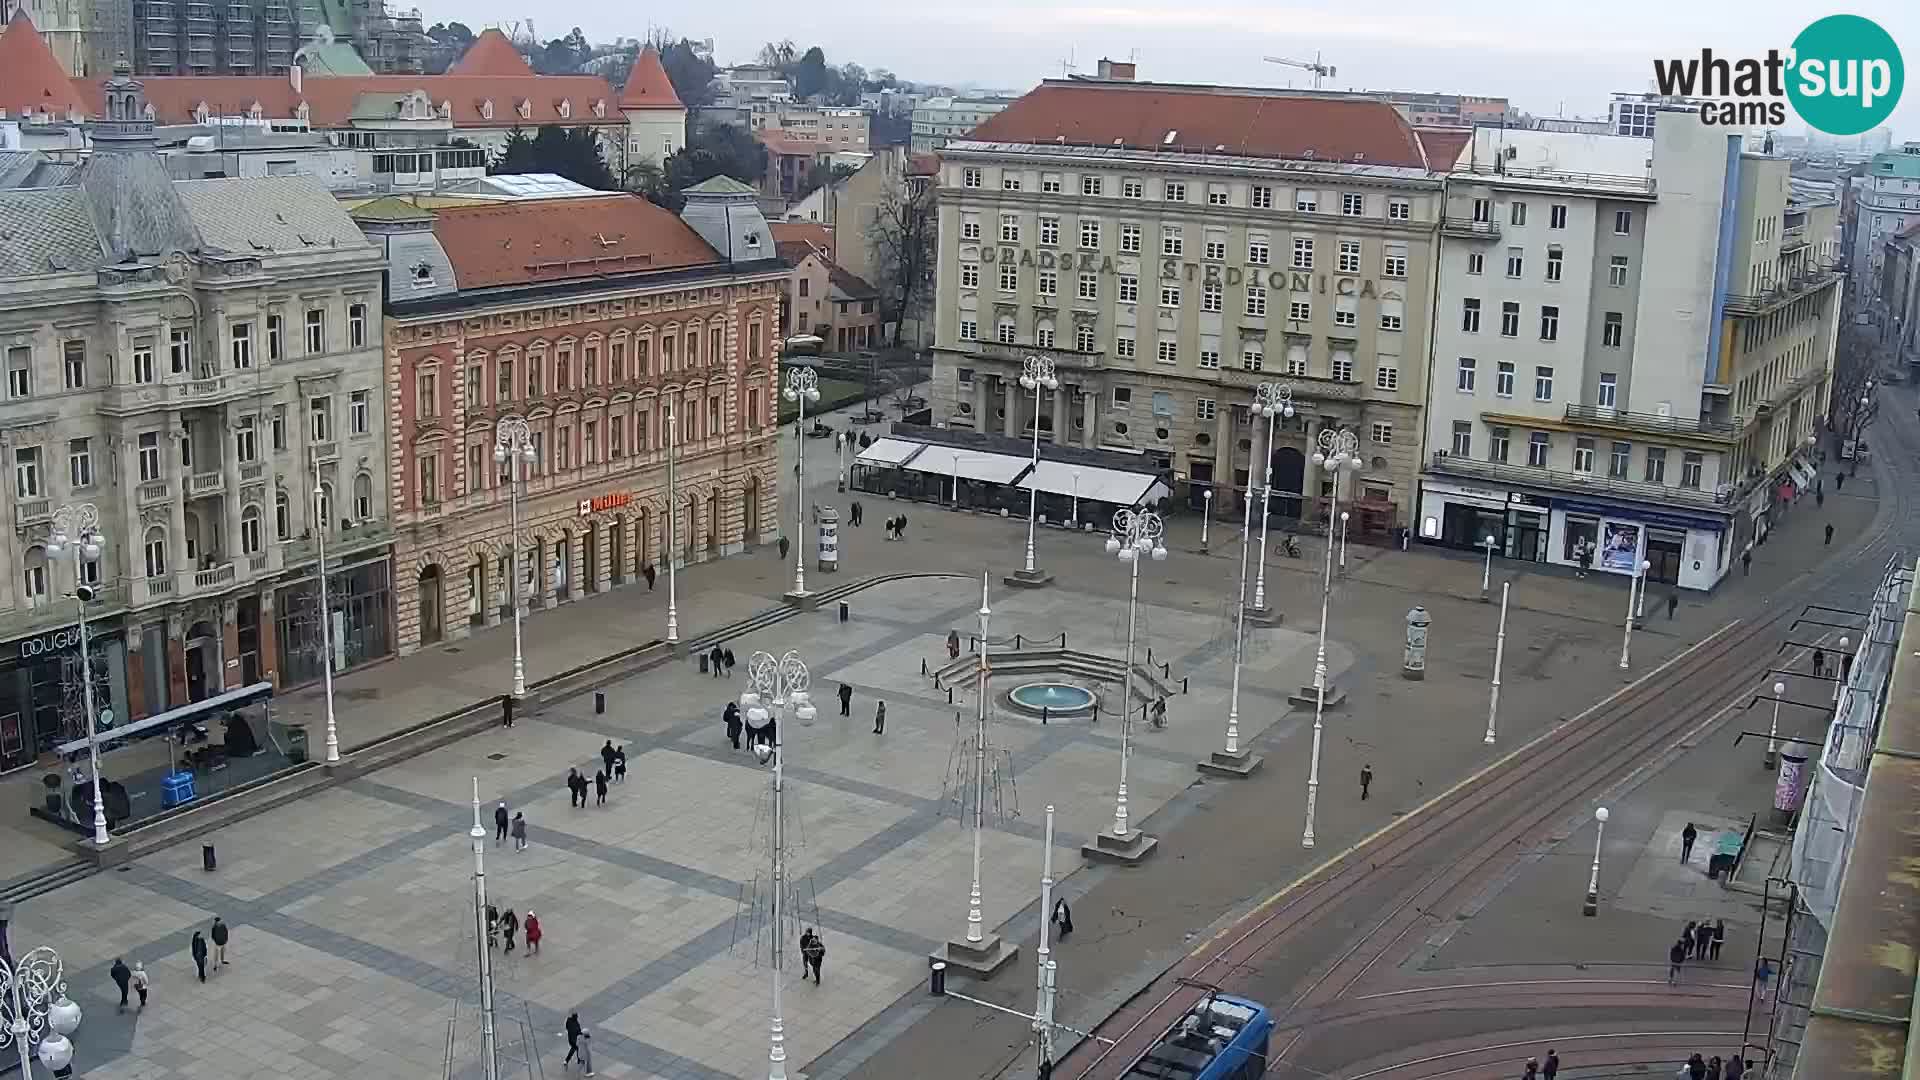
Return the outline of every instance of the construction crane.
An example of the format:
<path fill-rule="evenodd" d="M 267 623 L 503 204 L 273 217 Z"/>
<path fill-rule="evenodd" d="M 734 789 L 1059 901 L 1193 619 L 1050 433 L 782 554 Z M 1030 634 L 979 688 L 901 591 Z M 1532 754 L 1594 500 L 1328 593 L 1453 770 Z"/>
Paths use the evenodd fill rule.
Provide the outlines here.
<path fill-rule="evenodd" d="M 1314 77 L 1314 89 L 1321 89 L 1321 79 L 1335 77 L 1337 69 L 1333 66 L 1321 63 L 1321 54 L 1317 52 L 1312 62 L 1273 56 L 1262 57 L 1265 62 L 1310 71 Z"/>

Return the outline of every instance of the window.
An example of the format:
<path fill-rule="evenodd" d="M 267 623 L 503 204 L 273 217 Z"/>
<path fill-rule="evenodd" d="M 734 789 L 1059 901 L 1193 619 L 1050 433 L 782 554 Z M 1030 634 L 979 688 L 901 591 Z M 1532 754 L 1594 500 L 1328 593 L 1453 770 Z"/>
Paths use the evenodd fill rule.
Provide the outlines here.
<path fill-rule="evenodd" d="M 1610 258 L 1608 277 L 1608 286 L 1618 288 L 1627 285 L 1629 263 L 1628 256 L 1617 255 Z"/>
<path fill-rule="evenodd" d="M 1540 402 L 1549 402 L 1553 400 L 1554 369 L 1549 366 L 1536 366 L 1534 393 L 1534 400 Z"/>
<path fill-rule="evenodd" d="M 1489 427 L 1489 444 L 1488 461 L 1504 463 L 1508 460 L 1510 437 L 1510 429 L 1505 427 Z"/>
<path fill-rule="evenodd" d="M 266 319 L 267 339 L 267 353 L 269 361 L 279 361 L 282 356 L 283 317 L 278 314 L 269 314 Z"/>
<path fill-rule="evenodd" d="M 1130 408 L 1131 400 L 1131 388 L 1117 386 L 1112 389 L 1111 406 L 1117 410 L 1125 410 Z"/>
<path fill-rule="evenodd" d="M 1254 372 L 1260 372 L 1263 368 L 1264 358 L 1261 346 L 1257 344 L 1249 344 L 1244 346 L 1241 361 L 1243 370 Z"/>
<path fill-rule="evenodd" d="M 1184 182 L 1172 181 L 1166 181 L 1163 185 L 1163 195 L 1164 201 L 1186 203 L 1186 186 Z"/>
<path fill-rule="evenodd" d="M 91 440 L 87 438 L 69 439 L 68 452 L 69 474 L 70 487 L 74 489 L 83 489 L 91 487 L 94 481 L 90 446 Z"/>
<path fill-rule="evenodd" d="M 960 268 L 960 283 L 962 288 L 977 288 L 979 284 L 979 265 L 975 263 L 961 263 Z M 804 278 L 799 281 L 803 297 L 808 283 Z"/>
<path fill-rule="evenodd" d="M 1014 344 L 1016 340 L 1016 327 L 1011 317 L 1004 317 L 999 320 L 996 329 L 996 336 L 998 341 L 1003 344 Z"/>
<path fill-rule="evenodd" d="M 156 378 L 154 363 L 154 347 L 152 341 L 136 341 L 132 347 L 131 358 L 131 378 L 135 384 L 149 384 L 154 382 Z"/>
<path fill-rule="evenodd" d="M 1472 426 L 1469 421 L 1454 421 L 1452 427 L 1452 446 L 1451 453 L 1456 456 L 1467 457 L 1471 456 L 1471 440 Z"/>
<path fill-rule="evenodd" d="M 1518 278 L 1522 276 L 1524 261 L 1521 248 L 1509 248 L 1506 261 L 1506 275 L 1510 278 Z"/>
<path fill-rule="evenodd" d="M 1055 328 L 1049 323 L 1043 322 L 1035 328 L 1035 345 L 1042 348 L 1053 348 L 1055 341 Z M 591 421 L 587 426 L 591 428 Z"/>
<path fill-rule="evenodd" d="M 1517 337 L 1519 332 L 1520 306 L 1517 302 L 1503 302 L 1501 320 L 1501 335 L 1505 337 Z"/>
<path fill-rule="evenodd" d="M 1371 423 L 1371 441 L 1377 444 L 1386 445 L 1391 445 L 1393 440 L 1392 433 L 1392 424 L 1378 421 Z"/>
<path fill-rule="evenodd" d="M 310 428 L 309 435 L 312 442 L 323 443 L 331 440 L 331 405 L 329 397 L 317 397 L 310 400 L 309 407 Z"/>
<path fill-rule="evenodd" d="M 1142 199 L 1144 195 L 1144 186 L 1141 180 L 1134 178 L 1125 178 L 1122 182 L 1122 196 L 1129 199 Z"/>
<path fill-rule="evenodd" d="M 86 385 L 86 346 L 84 341 L 78 340 L 63 341 L 63 370 L 64 388 L 68 390 L 84 389 Z"/>
<path fill-rule="evenodd" d="M 359 390 L 352 393 L 350 400 L 350 432 L 354 435 L 366 435 L 370 429 L 370 413 L 371 391 Z M 423 372 L 420 377 L 420 416 L 425 417 L 437 416 L 439 410 L 437 384 L 437 375 L 433 372 Z"/>
<path fill-rule="evenodd" d="M 1135 339 L 1129 335 L 1116 335 L 1114 349 L 1115 356 L 1124 359 L 1134 359 L 1137 355 Z"/>
<path fill-rule="evenodd" d="M 1545 341 L 1557 341 L 1559 314 L 1558 306 L 1542 306 L 1541 315 L 1540 338 Z"/>
<path fill-rule="evenodd" d="M 1590 473 L 1594 470 L 1595 458 L 1595 444 L 1593 438 L 1581 437 L 1576 439 L 1573 454 L 1573 470 L 1582 473 Z"/>
<path fill-rule="evenodd" d="M 1041 191 L 1048 194 L 1057 194 L 1062 192 L 1062 177 L 1058 174 L 1042 174 Z"/>
<path fill-rule="evenodd" d="M 1020 231 L 1019 219 L 1017 215 L 1001 215 L 1000 238 L 1003 243 L 1019 243 Z"/>
<path fill-rule="evenodd" d="M 1039 218 L 1039 245 L 1044 246 L 1057 246 L 1059 242 L 1059 218 L 1051 216 L 1044 216 Z"/>
<path fill-rule="evenodd" d="M 1119 250 L 1124 253 L 1139 253 L 1142 249 L 1142 228 L 1136 224 L 1122 224 L 1120 232 Z"/>
<path fill-rule="evenodd" d="M 1629 210 L 1619 210 L 1615 212 L 1614 223 L 1614 234 L 1619 235 L 1631 235 L 1633 212 Z"/>
<path fill-rule="evenodd" d="M 1376 370 L 1375 385 L 1377 389 L 1389 391 L 1397 391 L 1398 377 L 1397 357 L 1380 356 Z"/>
<path fill-rule="evenodd" d="M 1384 331 L 1399 331 L 1403 328 L 1404 314 L 1404 301 L 1396 299 L 1389 299 L 1381 301 L 1379 328 Z"/>
<path fill-rule="evenodd" d="M 1631 443 L 1616 441 L 1611 444 L 1610 462 L 1608 476 L 1615 479 L 1624 479 L 1628 476 L 1631 454 Z"/>
<path fill-rule="evenodd" d="M 1285 368 L 1288 376 L 1306 376 L 1308 369 L 1308 360 L 1307 347 L 1303 344 L 1296 343 L 1289 346 Z"/>
<path fill-rule="evenodd" d="M 1096 176 L 1083 176 L 1081 182 L 1083 196 L 1099 196 L 1103 194 L 1104 183 L 1102 177 Z"/>
<path fill-rule="evenodd" d="M 1057 273 L 1051 270 L 1040 270 L 1038 274 L 1036 291 L 1039 296 L 1052 297 L 1057 294 Z"/>
<path fill-rule="evenodd" d="M 1183 234 L 1180 226 L 1163 226 L 1163 255 L 1172 256 L 1180 256 L 1183 252 Z"/>
<path fill-rule="evenodd" d="M 1204 348 L 1199 352 L 1198 365 L 1202 369 L 1218 370 L 1220 366 L 1220 354 L 1218 350 Z"/>
<path fill-rule="evenodd" d="M 1493 219 L 1493 204 L 1491 199 L 1485 198 L 1476 198 L 1473 202 L 1471 220 L 1476 223 L 1483 223 L 1490 224 Z"/>
<path fill-rule="evenodd" d="M 1269 242 L 1263 234 L 1258 239 L 1250 238 L 1248 243 L 1247 254 L 1247 262 L 1251 265 L 1262 266 L 1268 265 L 1270 257 Z"/>
<path fill-rule="evenodd" d="M 1207 203 L 1211 206 L 1227 206 L 1229 202 L 1229 193 L 1225 185 L 1210 183 L 1207 190 Z"/>
<path fill-rule="evenodd" d="M 1249 284 L 1245 291 L 1245 314 L 1250 317 L 1264 317 L 1267 313 L 1267 290 L 1261 285 Z"/>
<path fill-rule="evenodd" d="M 146 531 L 144 545 L 144 558 L 146 575 L 149 579 L 163 577 L 168 573 L 167 566 L 166 536 L 163 528 L 156 526 Z"/>
<path fill-rule="evenodd" d="M 1341 382 L 1353 382 L 1353 362 L 1351 353 L 1344 351 L 1335 351 L 1332 356 L 1330 364 L 1331 375 L 1334 381 Z"/>
<path fill-rule="evenodd" d="M 961 341 L 978 341 L 977 322 L 973 320 L 961 320 L 959 328 L 959 336 Z"/>
<path fill-rule="evenodd" d="M 1388 203 L 1388 219 L 1394 221 L 1410 221 L 1410 201 L 1402 198 L 1389 198 Z"/>
<path fill-rule="evenodd" d="M 1343 193 L 1342 198 L 1342 216 L 1362 216 L 1364 212 L 1364 195 L 1356 193 Z"/>
<path fill-rule="evenodd" d="M 1317 191 L 1299 190 L 1296 194 L 1296 212 L 1305 213 L 1312 213 L 1317 211 Z"/>
<path fill-rule="evenodd" d="M 1018 288 L 1018 268 L 1017 264 L 1002 262 L 999 267 L 999 287 L 1002 292 L 1015 292 Z"/>
<path fill-rule="evenodd" d="M 1466 272 L 1471 275 L 1481 275 L 1484 271 L 1484 254 L 1480 252 L 1471 252 L 1467 255 L 1466 266 Z"/>
<path fill-rule="evenodd" d="M 1646 483 L 1664 484 L 1664 480 L 1667 450 L 1663 447 L 1648 447 L 1645 453 L 1644 478 Z"/>
<path fill-rule="evenodd" d="M 1344 274 L 1360 274 L 1361 256 L 1361 245 L 1359 241 L 1343 241 L 1339 242 L 1337 258 L 1337 271 Z"/>
<path fill-rule="evenodd" d="M 1255 185 L 1250 188 L 1250 206 L 1255 209 L 1262 209 L 1271 210 L 1274 205 L 1274 189 L 1268 186 Z"/>
<path fill-rule="evenodd" d="M 1079 224 L 1080 240 L 1080 247 L 1084 249 L 1097 250 L 1101 243 L 1101 222 L 1096 219 L 1082 219 Z"/>
<path fill-rule="evenodd" d="M 1480 331 L 1481 313 L 1481 301 L 1477 298 L 1463 298 L 1462 331 L 1470 333 L 1476 333 Z"/>
<path fill-rule="evenodd" d="M 257 458 L 256 420 L 254 416 L 248 415 L 239 418 L 234 431 L 236 459 L 239 463 L 246 464 L 254 462 Z"/>
<path fill-rule="evenodd" d="M 1563 252 L 1556 248 L 1548 251 L 1546 259 L 1545 274 L 1546 281 L 1557 282 L 1562 280 L 1563 268 Z"/>
<path fill-rule="evenodd" d="M 13 347 L 8 350 L 7 358 L 8 368 L 8 393 L 11 398 L 24 398 L 30 396 L 32 387 L 31 372 L 31 350 L 27 347 Z"/>
<path fill-rule="evenodd" d="M 259 506 L 249 505 L 243 509 L 240 524 L 240 537 L 242 552 L 249 555 L 259 554 L 264 547 L 263 525 Z"/>
<path fill-rule="evenodd" d="M 1597 404 L 1604 408 L 1614 408 L 1616 404 L 1617 386 L 1617 377 L 1615 373 L 1600 373 L 1598 383 Z"/>
<path fill-rule="evenodd" d="M 1523 201 L 1516 201 L 1511 204 L 1510 210 L 1511 222 L 1514 226 L 1525 226 L 1527 216 L 1527 204 Z"/>
<path fill-rule="evenodd" d="M 1289 320 L 1302 322 L 1311 320 L 1311 304 L 1309 300 L 1299 299 L 1291 299 L 1289 303 Z"/>
<path fill-rule="evenodd" d="M 177 375 L 187 372 L 191 366 L 192 340 L 190 329 L 177 328 L 170 330 L 170 372 Z"/>
<path fill-rule="evenodd" d="M 1011 172 L 1003 172 L 1003 190 L 1010 191 L 1017 191 L 1021 190 L 1022 182 L 1019 174 Z"/>
<path fill-rule="evenodd" d="M 1607 312 L 1604 316 L 1602 338 L 1603 347 L 1616 348 L 1621 348 L 1623 338 L 1623 314 L 1618 312 Z"/>
<path fill-rule="evenodd" d="M 981 188 L 983 184 L 983 170 L 969 167 L 962 170 L 962 180 L 964 188 Z"/>
<path fill-rule="evenodd" d="M 1084 301 L 1093 301 L 1098 299 L 1098 275 L 1093 273 L 1083 273 L 1078 276 L 1077 293 L 1077 299 Z"/>
<path fill-rule="evenodd" d="M 1356 299 L 1351 296 L 1335 296 L 1334 326 L 1352 327 L 1357 325 L 1357 316 Z"/>
<path fill-rule="evenodd" d="M 977 241 L 981 239 L 981 228 L 979 220 L 975 215 L 968 214 L 963 216 L 962 225 L 962 239 L 966 241 Z"/>
<path fill-rule="evenodd" d="M 16 448 L 15 456 L 16 498 L 21 499 L 37 498 L 43 495 L 40 471 L 40 449 L 36 446 Z"/>
<path fill-rule="evenodd" d="M 1386 245 L 1383 256 L 1382 276 L 1390 278 L 1405 278 L 1407 274 L 1407 261 L 1406 244 L 1392 241 Z"/>
<path fill-rule="evenodd" d="M 1157 349 L 1157 362 L 1169 364 L 1177 363 L 1178 357 L 1177 343 L 1170 340 L 1163 339 L 1158 342 Z"/>
<path fill-rule="evenodd" d="M 157 481 L 161 476 L 161 462 L 159 446 L 159 432 L 145 432 L 138 435 L 137 446 L 138 473 L 141 483 Z"/>
<path fill-rule="evenodd" d="M 1683 452 L 1683 458 L 1680 485 L 1685 488 L 1698 489 L 1702 486 L 1704 457 L 1700 452 Z"/>
<path fill-rule="evenodd" d="M 1514 393 L 1516 378 L 1516 366 L 1513 362 L 1505 361 L 1498 361 L 1496 368 L 1496 384 L 1495 391 L 1497 396 L 1511 398 Z"/>
<path fill-rule="evenodd" d="M 292 530 L 289 495 L 283 490 L 277 490 L 275 497 L 275 507 L 276 535 L 278 539 L 285 540 L 290 538 Z"/>
<path fill-rule="evenodd" d="M 305 314 L 305 337 L 306 353 L 311 356 L 325 352 L 325 312 L 321 309 L 308 309 Z"/>
<path fill-rule="evenodd" d="M 1206 312 L 1221 312 L 1223 308 L 1223 285 L 1218 281 L 1211 281 L 1203 283 L 1203 291 L 1202 310 Z"/>
<path fill-rule="evenodd" d="M 1549 229 L 1562 230 L 1567 227 L 1568 207 L 1564 204 L 1553 204 L 1550 208 Z"/>
<path fill-rule="evenodd" d="M 1196 420 L 1209 421 L 1216 419 L 1217 413 L 1217 404 L 1214 399 L 1198 398 L 1196 402 Z"/>
<path fill-rule="evenodd" d="M 1528 454 L 1528 465 L 1537 468 L 1547 468 L 1550 450 L 1550 436 L 1544 432 L 1534 432 L 1529 435 Z"/>
<path fill-rule="evenodd" d="M 1310 237 L 1295 237 L 1293 243 L 1293 259 L 1292 264 L 1294 269 L 1312 269 L 1314 258 L 1314 239 Z"/>
<path fill-rule="evenodd" d="M 1477 362 L 1474 358 L 1459 358 L 1457 362 L 1456 387 L 1457 391 L 1468 393 L 1474 393 L 1476 388 Z"/>
<path fill-rule="evenodd" d="M 1120 275 L 1118 281 L 1118 299 L 1124 303 L 1138 303 L 1138 278 L 1131 275 Z"/>
<path fill-rule="evenodd" d="M 1096 336 L 1093 326 L 1086 324 L 1076 325 L 1075 336 L 1075 350 L 1082 353 L 1093 353 L 1096 348 Z"/>

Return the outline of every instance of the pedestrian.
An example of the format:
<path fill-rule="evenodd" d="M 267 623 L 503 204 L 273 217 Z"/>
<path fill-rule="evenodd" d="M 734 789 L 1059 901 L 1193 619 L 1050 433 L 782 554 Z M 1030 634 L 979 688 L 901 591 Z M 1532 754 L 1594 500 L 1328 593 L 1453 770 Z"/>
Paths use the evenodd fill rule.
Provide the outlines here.
<path fill-rule="evenodd" d="M 201 931 L 196 930 L 193 934 L 190 944 L 190 953 L 196 966 L 200 983 L 206 983 L 206 970 L 209 953 L 207 943 Z"/>
<path fill-rule="evenodd" d="M 1743 568 L 1743 576 L 1750 576 L 1750 569 L 1752 558 L 1751 548 L 1750 547 L 1742 551 L 1741 561 Z"/>
<path fill-rule="evenodd" d="M 1836 472 L 1836 491 L 1844 491 L 1844 484 L 1847 474 L 1843 472 Z"/>
<path fill-rule="evenodd" d="M 1831 523 L 1827 523 L 1824 527 L 1824 542 L 1823 546 L 1830 546 L 1834 531 L 1834 527 Z"/>
<path fill-rule="evenodd" d="M 518 931 L 519 922 L 511 908 L 506 908 L 501 916 L 501 927 L 504 944 L 504 952 L 509 954 L 515 950 L 515 937 Z"/>
<path fill-rule="evenodd" d="M 580 1055 L 582 1074 L 587 1077 L 592 1077 L 596 1075 L 593 1066 L 591 1043 L 591 1034 L 583 1030 L 580 1034 Z"/>
<path fill-rule="evenodd" d="M 1537 1059 L 1529 1058 L 1525 1064 L 1522 1076 L 1522 1080 L 1539 1080 L 1539 1064 Z"/>
<path fill-rule="evenodd" d="M 1073 924 L 1070 906 L 1064 897 L 1056 899 L 1050 919 L 1057 929 L 1059 940 L 1063 941 L 1073 932 Z"/>
<path fill-rule="evenodd" d="M 498 936 L 500 925 L 500 911 L 494 904 L 488 904 L 485 912 L 487 945 L 489 950 L 498 947 Z"/>
<path fill-rule="evenodd" d="M 821 969 L 826 949 L 822 939 L 809 928 L 803 936 L 801 948 L 803 963 L 803 980 L 807 970 L 811 969 L 816 986 L 821 984 Z"/>
<path fill-rule="evenodd" d="M 1713 940 L 1713 926 L 1702 919 L 1695 931 L 1695 958 L 1703 962 L 1708 960 Z"/>
<path fill-rule="evenodd" d="M 229 928 L 220 917 L 216 916 L 210 928 L 209 936 L 214 948 L 214 958 L 220 966 L 226 966 L 230 963 L 227 958 L 227 948 L 229 940 Z"/>
<path fill-rule="evenodd" d="M 1688 1077 L 1692 1080 L 1704 1080 L 1705 1074 L 1705 1062 L 1700 1054 L 1696 1053 L 1691 1056 L 1678 1075 Z"/>
<path fill-rule="evenodd" d="M 543 933 L 541 925 L 534 912 L 529 909 L 524 923 L 525 937 L 528 955 L 538 954 Z"/>
<path fill-rule="evenodd" d="M 1816 489 L 1816 507 L 1823 507 L 1824 503 L 1824 492 L 1823 486 Z"/>
<path fill-rule="evenodd" d="M 778 554 L 783 561 L 788 554 L 790 547 L 790 542 L 783 533 L 778 539 L 777 544 Z"/>
<path fill-rule="evenodd" d="M 1850 681 L 1851 669 L 1853 662 L 1853 654 L 1849 653 L 1842 653 L 1840 659 L 1841 679 L 1843 682 Z"/>
<path fill-rule="evenodd" d="M 526 851 L 528 845 L 526 824 L 522 812 L 515 812 L 510 827 L 510 833 L 514 842 L 516 852 Z"/>
<path fill-rule="evenodd" d="M 1373 772 L 1369 763 L 1363 765 L 1360 775 L 1361 798 L 1363 802 L 1370 797 L 1370 786 L 1373 780 Z"/>
<path fill-rule="evenodd" d="M 123 1013 L 127 1007 L 132 979 L 132 971 L 127 966 L 122 958 L 116 957 L 110 969 L 110 976 L 119 990 L 118 1012 Z"/>
<path fill-rule="evenodd" d="M 886 715 L 886 706 L 884 701 L 879 701 L 876 705 L 874 734 L 883 734 L 884 730 Z"/>
<path fill-rule="evenodd" d="M 723 715 L 723 721 L 725 728 L 726 736 L 734 750 L 738 751 L 741 747 L 740 740 L 743 726 L 737 704 L 730 701 Z"/>
<path fill-rule="evenodd" d="M 1682 847 L 1680 860 L 1683 864 L 1690 861 L 1691 853 L 1697 838 L 1698 833 L 1694 823 L 1688 822 L 1681 834 Z"/>
<path fill-rule="evenodd" d="M 840 716 L 845 717 L 850 716 L 850 704 L 853 692 L 852 687 L 842 682 L 838 690 L 840 705 Z"/>
<path fill-rule="evenodd" d="M 1670 621 L 1675 617 L 1680 600 L 1677 590 L 1668 593 L 1667 604 L 1667 608 Z"/>
<path fill-rule="evenodd" d="M 1668 981 L 1669 985 L 1676 985 L 1680 980 L 1683 965 L 1686 959 L 1685 947 L 1680 941 L 1676 940 L 1669 950 L 1669 964 Z"/>
<path fill-rule="evenodd" d="M 901 513 L 897 520 L 896 534 L 898 538 L 904 540 L 904 532 L 908 523 L 907 514 Z"/>
<path fill-rule="evenodd" d="M 655 566 L 649 562 L 643 568 L 642 573 L 648 585 L 649 591 L 653 591 L 655 584 L 657 573 Z"/>
<path fill-rule="evenodd" d="M 715 679 L 724 677 L 724 650 L 716 643 L 709 652 L 708 657 L 711 674 Z"/>
<path fill-rule="evenodd" d="M 1695 956 L 1696 930 L 1697 922 L 1689 921 L 1686 926 L 1681 937 L 1681 941 L 1687 958 L 1692 960 Z"/>
<path fill-rule="evenodd" d="M 570 807 L 579 806 L 580 794 L 578 785 L 579 775 L 577 768 L 570 769 L 566 782 L 570 795 Z"/>
<path fill-rule="evenodd" d="M 493 816 L 496 828 L 496 847 L 500 847 L 508 835 L 510 820 L 509 815 L 505 801 L 500 801 L 497 806 Z"/>
<path fill-rule="evenodd" d="M 143 1010 L 148 1001 L 149 977 L 142 961 L 135 961 L 131 977 L 132 984 L 139 997 L 140 1006 Z"/>
<path fill-rule="evenodd" d="M 569 1045 L 569 1050 L 563 1062 L 563 1070 L 579 1052 L 579 1042 L 583 1029 L 576 1011 L 571 1013 L 565 1022 L 564 1033 Z"/>
<path fill-rule="evenodd" d="M 1816 678 L 1823 677 L 1825 665 L 1825 655 L 1823 651 L 1819 649 L 1815 649 L 1812 655 L 1812 664 L 1813 674 Z"/>
<path fill-rule="evenodd" d="M 1760 1000 L 1764 1001 L 1769 999 L 1770 983 L 1773 971 L 1770 959 L 1764 956 L 1758 959 L 1755 969 L 1754 980 L 1759 993 Z"/>
<path fill-rule="evenodd" d="M 608 774 L 612 774 L 615 755 L 615 749 L 609 737 L 598 752 L 603 762 L 603 771 Z"/>
<path fill-rule="evenodd" d="M 863 506 L 857 499 L 851 502 L 850 517 L 853 526 L 858 527 L 861 523 L 863 519 Z"/>
<path fill-rule="evenodd" d="M 1722 1080 L 1722 1058 L 1716 1055 L 1708 1060 L 1706 1067 L 1706 1080 Z"/>
<path fill-rule="evenodd" d="M 960 639 L 956 629 L 950 629 L 947 639 L 947 646 L 950 659 L 957 659 L 960 649 Z"/>
<path fill-rule="evenodd" d="M 624 746 L 616 747 L 614 759 L 614 782 L 623 783 L 626 778 L 627 768 L 627 758 L 624 750 Z"/>
<path fill-rule="evenodd" d="M 1744 1061 L 1739 1053 L 1735 1053 L 1726 1060 L 1723 1076 L 1724 1080 L 1742 1080 L 1745 1072 Z"/>
<path fill-rule="evenodd" d="M 1542 1067 L 1542 1074 L 1543 1080 L 1555 1080 L 1560 1065 L 1556 1050 L 1550 1046 Z"/>
<path fill-rule="evenodd" d="M 727 677 L 730 678 L 736 665 L 736 656 L 731 648 L 728 647 L 723 650 L 723 656 Z"/>
<path fill-rule="evenodd" d="M 595 773 L 594 786 L 597 806 L 605 806 L 609 780 L 605 771 Z"/>

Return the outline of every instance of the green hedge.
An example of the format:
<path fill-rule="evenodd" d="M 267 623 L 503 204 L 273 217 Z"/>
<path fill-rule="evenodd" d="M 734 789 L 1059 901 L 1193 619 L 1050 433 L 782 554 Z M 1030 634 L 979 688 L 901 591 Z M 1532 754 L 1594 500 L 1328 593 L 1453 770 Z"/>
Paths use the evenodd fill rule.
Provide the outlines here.
<path fill-rule="evenodd" d="M 829 377 L 819 378 L 818 387 L 821 398 L 816 402 L 809 402 L 808 409 L 809 415 L 819 415 L 841 407 L 859 402 L 865 394 L 865 383 Z M 783 391 L 779 400 L 778 423 L 784 424 L 795 420 L 798 414 L 798 403 L 787 401 Z"/>

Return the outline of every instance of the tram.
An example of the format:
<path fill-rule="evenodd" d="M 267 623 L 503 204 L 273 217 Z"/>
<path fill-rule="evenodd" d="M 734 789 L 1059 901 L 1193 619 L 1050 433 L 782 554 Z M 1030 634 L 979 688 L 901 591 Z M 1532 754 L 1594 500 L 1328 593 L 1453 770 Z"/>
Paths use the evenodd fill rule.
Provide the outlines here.
<path fill-rule="evenodd" d="M 1123 1075 L 1123 1080 L 1257 1080 L 1266 1072 L 1269 1040 L 1274 1024 L 1268 1009 L 1257 1002 L 1216 992 L 1211 992 L 1172 1025 Z"/>

